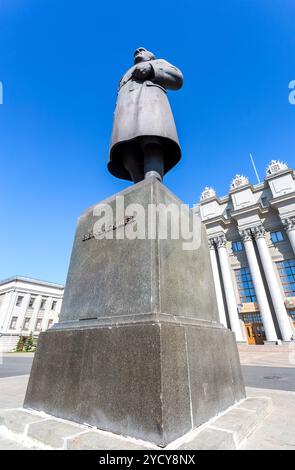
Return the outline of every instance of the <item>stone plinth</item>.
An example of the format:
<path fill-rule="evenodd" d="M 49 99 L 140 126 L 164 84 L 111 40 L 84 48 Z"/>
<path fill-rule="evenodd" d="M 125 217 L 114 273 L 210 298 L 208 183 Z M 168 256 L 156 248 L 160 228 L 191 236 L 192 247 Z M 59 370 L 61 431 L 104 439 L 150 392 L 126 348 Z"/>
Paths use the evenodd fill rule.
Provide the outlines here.
<path fill-rule="evenodd" d="M 100 429 L 153 442 L 162 447 L 200 425 L 243 398 L 245 394 L 236 344 L 233 333 L 223 327 L 219 322 L 205 229 L 200 229 L 198 248 L 194 250 L 183 250 L 184 238 L 161 240 L 159 234 L 159 220 L 154 226 L 155 239 L 98 239 L 91 237 L 96 218 L 92 207 L 80 217 L 72 254 L 60 320 L 54 328 L 40 335 L 24 406 L 80 423 L 87 423 Z M 146 209 L 149 204 L 174 204 L 171 219 L 177 217 L 177 208 L 182 203 L 153 177 L 122 192 L 125 204 L 140 204 Z M 147 209 L 145 216 L 138 215 L 122 224 L 119 214 L 113 232 L 122 231 L 141 224 L 147 225 Z M 115 196 L 106 201 L 115 210 Z M 186 215 L 190 219 L 195 216 L 190 212 Z"/>

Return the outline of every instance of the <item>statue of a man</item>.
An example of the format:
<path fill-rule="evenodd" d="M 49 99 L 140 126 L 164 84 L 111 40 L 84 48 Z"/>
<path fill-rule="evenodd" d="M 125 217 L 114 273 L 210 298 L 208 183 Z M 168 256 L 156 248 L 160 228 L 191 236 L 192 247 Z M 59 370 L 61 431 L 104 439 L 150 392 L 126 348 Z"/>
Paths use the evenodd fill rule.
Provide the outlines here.
<path fill-rule="evenodd" d="M 153 174 L 161 180 L 166 173 L 177 164 L 181 156 L 181 152 L 174 120 L 167 96 L 167 89 L 177 90 L 183 85 L 183 77 L 180 70 L 163 59 L 156 59 L 154 54 L 142 47 L 137 49 L 134 54 L 134 64 L 125 74 L 120 81 L 114 119 L 110 150 L 110 160 L 108 164 L 109 171 L 116 177 L 137 182 Z"/>

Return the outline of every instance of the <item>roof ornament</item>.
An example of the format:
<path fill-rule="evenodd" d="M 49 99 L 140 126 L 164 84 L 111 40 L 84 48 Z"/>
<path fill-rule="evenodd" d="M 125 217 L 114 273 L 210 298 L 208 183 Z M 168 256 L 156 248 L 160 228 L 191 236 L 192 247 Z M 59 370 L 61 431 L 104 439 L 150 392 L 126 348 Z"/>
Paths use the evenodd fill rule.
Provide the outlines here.
<path fill-rule="evenodd" d="M 248 184 L 249 184 L 249 179 L 245 176 L 238 174 L 236 174 L 231 183 L 230 188 L 231 189 L 235 189 L 239 187 L 244 186 Z"/>
<path fill-rule="evenodd" d="M 268 176 L 273 175 L 282 171 L 288 169 L 288 165 L 285 163 L 281 161 L 277 160 L 271 160 L 266 169 L 266 176 Z"/>
<path fill-rule="evenodd" d="M 206 186 L 202 193 L 201 194 L 200 199 L 201 201 L 212 197 L 216 196 L 216 191 L 211 187 Z"/>

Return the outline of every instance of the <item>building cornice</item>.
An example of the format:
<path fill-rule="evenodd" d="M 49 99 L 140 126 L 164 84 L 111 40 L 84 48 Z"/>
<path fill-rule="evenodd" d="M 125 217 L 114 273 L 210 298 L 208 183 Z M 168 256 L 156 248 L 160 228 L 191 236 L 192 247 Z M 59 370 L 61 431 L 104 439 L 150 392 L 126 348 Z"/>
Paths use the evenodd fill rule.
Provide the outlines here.
<path fill-rule="evenodd" d="M 293 179 L 294 177 L 294 170 L 290 168 L 284 170 L 282 170 L 276 173 L 269 175 L 266 176 L 264 181 L 267 182 L 273 179 L 275 179 L 283 175 L 288 174 L 292 174 Z"/>
<path fill-rule="evenodd" d="M 12 293 L 10 292 L 15 292 L 19 294 L 28 294 L 37 296 L 52 297 L 53 297 L 57 299 L 62 299 L 63 297 L 63 290 L 61 291 L 54 292 L 54 287 L 51 292 L 42 290 L 41 289 L 37 290 L 32 287 L 31 288 L 27 287 L 27 288 L 23 286 L 17 287 L 14 285 L 10 287 L 0 286 L 0 295 L 3 294 Z"/>
<path fill-rule="evenodd" d="M 224 228 L 226 228 L 233 223 L 233 219 L 235 220 L 242 216 L 246 214 L 253 213 L 259 215 L 257 216 L 262 216 L 268 213 L 270 208 L 266 207 L 262 207 L 260 203 L 256 203 L 256 204 L 248 206 L 246 206 L 240 209 L 233 211 L 231 211 L 231 215 L 228 219 L 226 218 L 222 215 L 220 215 L 202 220 L 202 222 L 206 225 L 217 223 L 221 223 L 219 224 Z"/>
<path fill-rule="evenodd" d="M 57 289 L 64 290 L 64 285 L 50 282 L 41 280 L 39 280 L 27 277 L 19 276 L 13 276 L 8 278 L 1 281 L 0 282 L 0 287 L 12 282 L 22 282 L 30 284 L 34 284 L 40 286 L 44 286 Z"/>
<path fill-rule="evenodd" d="M 227 204 L 225 203 L 231 202 L 231 195 L 242 191 L 245 189 L 251 189 L 252 193 L 256 193 L 268 188 L 268 185 L 267 185 L 263 182 L 255 185 L 249 184 L 232 189 L 229 191 L 228 195 L 220 196 L 221 197 L 215 196 L 208 198 L 200 201 L 199 204 L 203 206 L 210 202 L 215 201 L 220 205 Z"/>
<path fill-rule="evenodd" d="M 220 200 L 217 195 L 216 197 L 215 195 L 201 200 L 197 203 L 201 206 L 211 202 L 216 201 L 219 203 Z"/>
<path fill-rule="evenodd" d="M 204 219 L 202 221 L 206 226 L 210 224 L 216 224 L 216 223 L 220 224 L 222 228 L 227 228 L 232 222 L 230 218 L 229 219 L 223 218 L 225 217 L 221 215 L 210 218 Z"/>
<path fill-rule="evenodd" d="M 262 207 L 260 203 L 256 203 L 256 204 L 246 206 L 242 208 L 231 212 L 231 217 L 235 218 L 245 214 L 246 213 L 253 212 L 259 215 L 263 215 L 268 213 L 269 212 L 269 208 L 266 208 Z"/>
<path fill-rule="evenodd" d="M 293 198 L 295 201 L 295 192 L 290 192 L 285 194 L 284 194 L 275 198 L 271 199 L 268 201 L 271 207 L 276 207 L 276 205 L 287 201 L 292 201 Z"/>

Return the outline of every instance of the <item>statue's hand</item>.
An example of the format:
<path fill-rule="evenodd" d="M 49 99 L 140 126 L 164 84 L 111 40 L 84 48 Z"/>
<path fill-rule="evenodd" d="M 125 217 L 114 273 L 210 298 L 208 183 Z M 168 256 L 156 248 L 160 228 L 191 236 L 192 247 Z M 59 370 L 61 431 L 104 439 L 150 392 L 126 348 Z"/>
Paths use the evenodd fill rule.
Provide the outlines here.
<path fill-rule="evenodd" d="M 153 76 L 153 69 L 151 64 L 147 62 L 144 62 L 137 65 L 133 73 L 133 77 L 135 80 L 144 81 L 152 78 Z"/>

